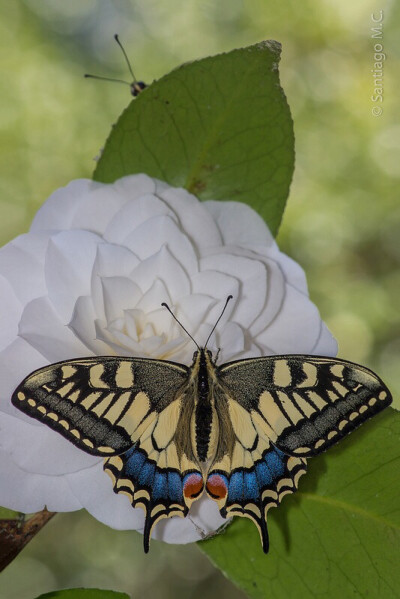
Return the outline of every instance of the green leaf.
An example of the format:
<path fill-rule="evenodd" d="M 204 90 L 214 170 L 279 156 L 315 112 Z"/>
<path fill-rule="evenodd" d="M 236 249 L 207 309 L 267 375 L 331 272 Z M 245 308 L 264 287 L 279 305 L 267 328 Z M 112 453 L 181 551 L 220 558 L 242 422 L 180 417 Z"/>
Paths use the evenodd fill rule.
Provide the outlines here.
<path fill-rule="evenodd" d="M 111 132 L 94 174 L 94 179 L 103 182 L 112 182 L 122 176 L 137 173 L 145 173 L 178 187 L 184 187 L 201 199 L 230 200 L 245 202 L 257 210 L 265 219 L 273 233 L 277 232 L 283 213 L 294 168 L 294 140 L 292 120 L 287 102 L 279 83 L 278 65 L 281 48 L 279 42 L 267 41 L 245 48 L 183 65 L 149 86 L 127 108 Z"/>
<path fill-rule="evenodd" d="M 258 532 L 252 522 L 237 517 L 225 534 L 200 543 L 200 547 L 223 572 L 252 598 L 297 599 L 313 597 L 323 597 L 335 599 L 339 597 L 393 599 L 398 597 L 400 586 L 400 569 L 397 562 L 400 551 L 400 414 L 390 409 L 322 456 L 309 460 L 309 472 L 300 481 L 300 492 L 285 498 L 279 508 L 271 510 L 269 517 L 270 552 L 267 556 L 262 553 Z"/>
<path fill-rule="evenodd" d="M 20 516 L 20 512 L 15 511 L 2 507 L 0 507 L 0 520 L 18 519 Z"/>
<path fill-rule="evenodd" d="M 35 599 L 129 599 L 129 596 L 125 593 L 115 591 L 94 589 L 89 589 L 77 588 L 75 589 L 68 589 L 55 591 L 41 595 Z"/>

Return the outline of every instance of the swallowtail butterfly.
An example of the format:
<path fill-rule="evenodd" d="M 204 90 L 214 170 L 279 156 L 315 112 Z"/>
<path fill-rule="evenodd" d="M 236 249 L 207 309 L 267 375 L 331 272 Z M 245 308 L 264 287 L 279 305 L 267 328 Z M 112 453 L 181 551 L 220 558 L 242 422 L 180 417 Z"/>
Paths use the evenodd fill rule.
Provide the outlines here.
<path fill-rule="evenodd" d="M 129 70 L 132 77 L 132 81 L 130 82 L 124 80 L 89 74 L 87 73 L 83 76 L 86 78 L 90 78 L 99 80 L 115 82 L 124 84 L 130 86 L 131 95 L 135 97 L 148 86 L 142 81 L 138 81 L 135 76 L 130 63 L 129 59 L 123 46 L 117 34 L 115 34 L 114 38 L 120 47 L 122 51 L 126 61 Z"/>
<path fill-rule="evenodd" d="M 73 359 L 49 365 L 32 373 L 18 387 L 11 398 L 14 406 L 55 430 L 86 453 L 104 457 L 104 469 L 112 478 L 115 492 L 128 495 L 133 507 L 140 506 L 145 510 L 144 551 L 148 551 L 152 529 L 159 519 L 187 515 L 191 504 L 204 493 L 217 502 L 222 517 L 240 516 L 252 519 L 258 527 L 264 552 L 268 552 L 267 511 L 279 504 L 284 496 L 297 490 L 300 478 L 307 470 L 307 458 L 320 454 L 391 403 L 390 392 L 379 378 L 365 367 L 340 359 L 307 355 L 287 355 L 242 359 L 219 365 L 207 347 L 208 340 L 204 347 L 198 347 L 190 366 L 164 360 L 131 357 L 103 356 Z"/>

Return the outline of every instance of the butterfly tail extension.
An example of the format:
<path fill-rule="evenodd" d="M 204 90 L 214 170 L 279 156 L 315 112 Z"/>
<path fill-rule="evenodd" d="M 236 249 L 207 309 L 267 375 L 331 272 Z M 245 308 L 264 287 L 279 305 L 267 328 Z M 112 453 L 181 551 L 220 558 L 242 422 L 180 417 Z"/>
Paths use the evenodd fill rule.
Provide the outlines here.
<path fill-rule="evenodd" d="M 286 455 L 275 447 L 269 446 L 258 459 L 254 461 L 251 467 L 231 469 L 232 462 L 227 456 L 211 470 L 207 479 L 206 488 L 209 497 L 216 501 L 223 517 L 241 516 L 249 518 L 256 524 L 260 535 L 263 550 L 266 554 L 269 549 L 269 538 L 267 524 L 267 513 L 270 508 L 278 506 L 286 494 L 293 493 L 297 490 L 300 478 L 306 471 L 307 467 L 305 459 Z M 244 456 L 244 460 L 248 463 L 248 457 Z"/>
<path fill-rule="evenodd" d="M 191 464 L 192 469 L 181 472 L 178 468 L 159 467 L 156 461 L 149 459 L 147 453 L 139 447 L 139 442 L 123 455 L 112 457 L 106 460 L 103 468 L 112 479 L 114 492 L 127 495 L 133 507 L 140 507 L 145 511 L 144 538 L 144 551 L 148 553 L 151 535 L 155 525 L 162 519 L 176 516 L 185 517 L 192 502 L 200 496 L 203 490 L 203 478 L 200 472 L 193 469 L 194 464 Z"/>

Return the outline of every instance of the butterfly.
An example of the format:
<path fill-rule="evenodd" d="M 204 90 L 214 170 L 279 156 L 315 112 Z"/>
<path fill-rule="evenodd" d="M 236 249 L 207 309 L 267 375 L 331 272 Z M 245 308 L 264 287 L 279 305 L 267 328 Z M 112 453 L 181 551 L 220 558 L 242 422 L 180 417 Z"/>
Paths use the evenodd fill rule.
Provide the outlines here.
<path fill-rule="evenodd" d="M 115 40 L 121 48 L 123 54 L 132 78 L 131 82 L 119 79 L 100 76 L 86 73 L 84 76 L 85 78 L 89 78 L 106 81 L 110 81 L 124 84 L 130 86 L 131 95 L 134 97 L 138 96 L 140 92 L 147 87 L 146 83 L 137 80 L 132 69 L 132 67 L 126 52 L 117 34 L 113 35 Z"/>
<path fill-rule="evenodd" d="M 133 507 L 140 506 L 145 511 L 144 549 L 147 554 L 153 526 L 161 519 L 175 516 L 186 517 L 192 503 L 205 493 L 217 503 L 222 517 L 240 516 L 250 518 L 258 527 L 264 552 L 268 552 L 267 512 L 271 507 L 278 506 L 284 496 L 297 490 L 300 477 L 307 471 L 307 458 L 320 454 L 392 402 L 390 392 L 379 377 L 365 367 L 340 359 L 307 355 L 278 355 L 237 360 L 220 365 L 207 348 L 207 341 L 204 347 L 197 346 L 191 366 L 164 360 L 135 357 L 101 356 L 73 359 L 49 365 L 34 372 L 24 379 L 12 395 L 12 403 L 26 414 L 48 425 L 85 452 L 105 458 L 104 469 L 112 478 L 114 491 L 128 496 Z M 222 312 L 208 339 L 222 317 Z"/>

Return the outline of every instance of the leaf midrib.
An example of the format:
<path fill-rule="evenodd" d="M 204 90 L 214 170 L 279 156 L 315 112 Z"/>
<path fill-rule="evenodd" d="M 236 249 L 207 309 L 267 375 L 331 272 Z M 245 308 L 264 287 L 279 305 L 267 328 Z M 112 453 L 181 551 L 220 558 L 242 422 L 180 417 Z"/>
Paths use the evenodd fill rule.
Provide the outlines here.
<path fill-rule="evenodd" d="M 297 495 L 326 505 L 332 508 L 338 508 L 346 511 L 355 513 L 365 518 L 373 520 L 381 525 L 389 527 L 399 532 L 400 532 L 400 527 L 386 519 L 380 516 L 378 516 L 358 506 L 336 499 L 319 495 L 307 493 L 300 493 Z"/>

